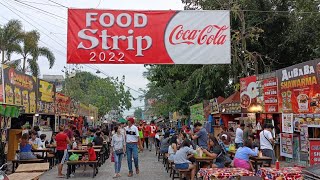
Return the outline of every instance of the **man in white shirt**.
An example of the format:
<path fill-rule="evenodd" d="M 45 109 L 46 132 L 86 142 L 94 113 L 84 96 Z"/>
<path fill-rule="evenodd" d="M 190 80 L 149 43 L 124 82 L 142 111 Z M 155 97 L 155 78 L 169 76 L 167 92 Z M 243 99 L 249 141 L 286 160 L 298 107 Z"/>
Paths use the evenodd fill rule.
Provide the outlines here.
<path fill-rule="evenodd" d="M 236 129 L 236 136 L 235 140 L 236 148 L 243 147 L 243 131 L 245 128 L 245 124 L 244 125 L 243 123 L 239 125 L 241 126 Z"/>
<path fill-rule="evenodd" d="M 143 151 L 143 149 L 140 141 L 138 128 L 134 125 L 134 120 L 133 118 L 129 118 L 128 121 L 128 125 L 129 126 L 125 127 L 126 139 L 126 150 L 127 160 L 129 172 L 128 177 L 132 177 L 133 176 L 132 163 L 132 156 L 133 156 L 135 168 L 136 168 L 136 174 L 139 174 L 138 152 L 138 144 L 141 152 Z"/>
<path fill-rule="evenodd" d="M 273 149 L 273 145 L 274 141 L 271 131 L 272 133 L 273 126 L 269 124 L 267 124 L 264 126 L 264 130 L 260 132 L 260 148 L 262 152 L 263 155 L 268 157 L 272 158 L 272 164 L 276 163 L 275 162 L 275 154 Z"/>

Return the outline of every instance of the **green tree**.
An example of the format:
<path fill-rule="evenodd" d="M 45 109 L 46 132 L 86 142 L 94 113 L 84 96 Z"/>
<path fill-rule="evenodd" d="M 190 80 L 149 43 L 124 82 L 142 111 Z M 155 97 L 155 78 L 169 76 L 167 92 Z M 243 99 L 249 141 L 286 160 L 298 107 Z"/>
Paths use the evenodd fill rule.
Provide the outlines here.
<path fill-rule="evenodd" d="M 143 111 L 141 108 L 136 108 L 138 109 L 135 109 L 134 113 L 134 117 L 139 120 L 141 120 L 142 119 Z"/>
<path fill-rule="evenodd" d="M 112 110 L 118 110 L 121 112 L 131 107 L 131 101 L 132 97 L 129 91 L 124 89 L 124 78 L 120 81 L 116 78 L 101 78 L 88 72 L 77 72 L 75 76 L 71 78 L 67 78 L 65 84 L 63 91 L 65 94 L 79 101 L 87 104 L 91 104 L 99 108 L 99 116 L 105 115 L 108 112 Z"/>
<path fill-rule="evenodd" d="M 24 73 L 26 72 L 26 68 L 27 62 L 33 76 L 34 76 L 38 77 L 40 73 L 40 69 L 38 64 L 38 60 L 40 56 L 42 56 L 46 57 L 49 63 L 50 70 L 53 66 L 55 62 L 55 57 L 53 53 L 46 47 L 39 47 L 40 33 L 34 30 L 32 31 L 23 33 L 21 46 L 19 46 L 16 50 L 17 53 L 22 56 L 22 65 L 21 69 Z"/>
<path fill-rule="evenodd" d="M 20 21 L 18 20 L 10 20 L 8 23 L 3 26 L 0 26 L 0 49 L 2 56 L 2 61 L 1 59 L 2 64 L 7 63 L 10 59 L 10 57 L 11 53 L 15 51 L 19 46 L 19 44 L 21 41 L 22 25 Z"/>

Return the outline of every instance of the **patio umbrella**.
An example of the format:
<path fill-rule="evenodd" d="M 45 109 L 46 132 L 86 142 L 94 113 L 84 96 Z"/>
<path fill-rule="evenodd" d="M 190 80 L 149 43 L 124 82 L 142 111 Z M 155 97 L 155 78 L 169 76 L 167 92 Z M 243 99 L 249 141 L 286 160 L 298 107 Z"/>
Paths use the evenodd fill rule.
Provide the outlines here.
<path fill-rule="evenodd" d="M 120 123 L 127 123 L 127 120 L 123 119 L 125 118 L 121 118 L 117 121 Z"/>

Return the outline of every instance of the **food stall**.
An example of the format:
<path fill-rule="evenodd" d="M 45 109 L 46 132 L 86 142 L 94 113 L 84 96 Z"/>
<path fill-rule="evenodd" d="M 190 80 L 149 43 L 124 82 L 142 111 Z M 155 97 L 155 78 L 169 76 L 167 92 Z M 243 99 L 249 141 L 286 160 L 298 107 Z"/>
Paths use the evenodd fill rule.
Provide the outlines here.
<path fill-rule="evenodd" d="M 37 110 L 36 118 L 37 120 L 37 125 L 38 125 L 40 129 L 40 133 L 38 134 L 46 134 L 46 139 L 50 141 L 53 131 L 55 131 L 56 124 L 55 123 L 55 88 L 54 84 L 45 81 L 40 79 L 38 79 L 38 98 L 37 105 L 38 103 Z"/>
<path fill-rule="evenodd" d="M 221 123 L 223 123 L 224 126 L 230 128 L 232 127 L 234 130 L 234 132 L 239 124 L 239 121 L 235 119 L 242 116 L 241 115 L 240 96 L 240 92 L 238 91 L 236 91 L 236 92 L 227 98 L 220 104 L 221 114 L 221 120 L 223 121 L 218 123 L 221 125 Z M 221 128 L 219 127 L 215 127 L 214 130 L 214 135 L 216 136 L 221 133 Z"/>
<path fill-rule="evenodd" d="M 282 113 L 282 132 L 291 134 L 292 138 L 292 158 L 287 158 L 288 161 L 306 161 L 303 157 L 307 156 L 310 165 L 316 164 L 320 164 L 319 156 L 320 157 L 319 149 L 320 139 L 320 60 L 319 59 L 298 64 L 282 69 L 276 71 L 278 82 L 278 92 L 279 108 Z M 281 148 L 282 152 L 288 151 L 288 148 Z M 287 134 L 283 141 L 287 142 Z"/>
<path fill-rule="evenodd" d="M 55 126 L 56 124 L 55 130 L 58 131 L 60 125 L 67 125 L 68 123 L 70 110 L 71 98 L 64 95 L 65 94 L 60 93 L 56 93 L 55 96 L 56 119 Z"/>

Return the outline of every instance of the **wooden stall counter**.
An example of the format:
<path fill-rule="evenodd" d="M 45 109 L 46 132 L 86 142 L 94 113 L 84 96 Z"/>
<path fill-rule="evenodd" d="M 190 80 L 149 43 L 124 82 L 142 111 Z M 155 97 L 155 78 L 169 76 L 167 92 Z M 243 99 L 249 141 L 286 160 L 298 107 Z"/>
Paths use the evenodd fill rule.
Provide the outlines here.
<path fill-rule="evenodd" d="M 9 132 L 8 148 L 8 152 L 7 157 L 8 161 L 11 161 L 15 159 L 15 155 L 17 149 L 18 151 L 18 145 L 20 141 L 18 140 L 21 138 L 22 134 L 22 129 L 10 129 Z"/>
<path fill-rule="evenodd" d="M 43 174 L 42 172 L 32 173 L 28 172 L 30 173 L 14 173 L 8 176 L 9 180 L 23 180 L 21 179 L 26 180 L 39 180 L 39 177 Z"/>

